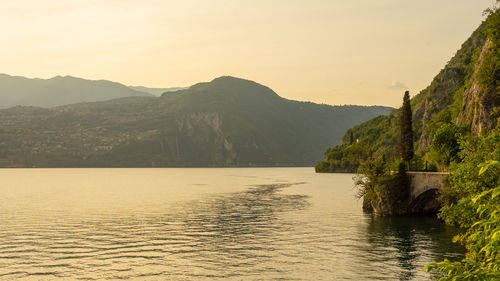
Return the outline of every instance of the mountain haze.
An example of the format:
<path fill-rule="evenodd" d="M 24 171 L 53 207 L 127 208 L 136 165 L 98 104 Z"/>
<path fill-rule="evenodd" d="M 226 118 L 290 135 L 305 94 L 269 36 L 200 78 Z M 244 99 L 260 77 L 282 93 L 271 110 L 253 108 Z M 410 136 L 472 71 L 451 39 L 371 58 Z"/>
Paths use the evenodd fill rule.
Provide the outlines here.
<path fill-rule="evenodd" d="M 151 94 L 155 96 L 159 96 L 164 93 L 167 92 L 172 92 L 186 89 L 186 87 L 179 87 L 159 88 L 153 88 L 141 86 L 128 86 L 128 87 L 137 91 L 138 91 Z"/>
<path fill-rule="evenodd" d="M 252 81 L 227 76 L 215 79 L 210 82 L 196 84 L 187 89 L 166 93 L 159 97 L 129 97 L 102 102 L 82 103 L 46 109 L 34 107 L 15 107 L 0 111 L 0 137 L 5 141 L 0 156 L 5 166 L 74 167 L 207 166 L 297 166 L 312 165 L 327 147 L 340 142 L 340 136 L 350 127 L 378 115 L 389 113 L 393 108 L 374 106 L 333 106 L 294 101 L 282 98 L 269 88 Z"/>
<path fill-rule="evenodd" d="M 144 92 L 132 89 L 122 84 L 105 80 L 89 80 L 68 76 L 57 76 L 50 79 L 31 79 L 23 77 L 0 74 L 0 108 L 6 108 L 19 105 L 47 107 L 50 107 L 83 102 L 101 101 L 130 96 L 151 96 L 151 94 Z"/>

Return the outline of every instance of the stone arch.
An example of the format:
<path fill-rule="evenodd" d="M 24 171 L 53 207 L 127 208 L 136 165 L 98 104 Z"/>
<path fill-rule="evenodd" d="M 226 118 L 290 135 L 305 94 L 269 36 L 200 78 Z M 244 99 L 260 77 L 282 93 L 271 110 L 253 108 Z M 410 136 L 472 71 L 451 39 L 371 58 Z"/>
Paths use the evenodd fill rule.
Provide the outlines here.
<path fill-rule="evenodd" d="M 429 190 L 434 189 L 439 189 L 443 187 L 443 179 L 450 173 L 436 172 L 414 172 L 412 171 L 408 173 L 410 181 L 410 200 L 413 201 L 423 193 Z"/>
<path fill-rule="evenodd" d="M 415 198 L 411 201 L 409 205 L 409 209 L 410 213 L 419 214 L 435 214 L 439 210 L 441 203 L 437 200 L 438 194 L 438 188 L 429 188 L 421 193 Z"/>

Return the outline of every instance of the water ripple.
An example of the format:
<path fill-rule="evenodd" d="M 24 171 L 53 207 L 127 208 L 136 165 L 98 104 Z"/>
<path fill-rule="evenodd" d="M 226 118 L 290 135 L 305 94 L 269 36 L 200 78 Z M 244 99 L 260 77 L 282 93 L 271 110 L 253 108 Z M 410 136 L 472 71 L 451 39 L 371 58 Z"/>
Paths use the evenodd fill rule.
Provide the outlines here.
<path fill-rule="evenodd" d="M 115 209 L 102 202 L 112 202 L 112 196 L 123 196 L 118 191 L 102 198 L 90 196 L 88 200 L 97 200 L 102 205 L 74 210 L 70 207 L 52 210 L 41 208 L 31 212 L 26 207 L 17 212 L 0 209 L 0 279 L 54 280 L 59 278 L 67 280 L 242 280 L 384 280 L 388 279 L 416 280 L 426 275 L 418 272 L 416 260 L 440 257 L 434 251 L 436 243 L 424 227 L 411 230 L 400 226 L 401 221 L 379 220 L 365 216 L 358 209 L 347 211 L 334 205 L 320 208 L 312 203 L 322 204 L 321 198 L 336 192 L 329 189 L 321 189 L 321 195 L 307 195 L 297 191 L 301 186 L 315 187 L 302 181 L 252 185 L 241 191 L 220 193 L 210 192 L 189 200 L 156 201 L 156 194 L 147 197 L 135 192 L 136 199 L 124 197 L 119 200 L 145 204 Z M 213 184 L 188 184 L 186 188 L 199 188 L 202 192 Z M 260 177 L 240 175 L 227 177 L 255 181 Z M 35 205 L 40 203 L 34 194 L 28 202 Z M 80 196 L 87 196 L 88 188 Z"/>

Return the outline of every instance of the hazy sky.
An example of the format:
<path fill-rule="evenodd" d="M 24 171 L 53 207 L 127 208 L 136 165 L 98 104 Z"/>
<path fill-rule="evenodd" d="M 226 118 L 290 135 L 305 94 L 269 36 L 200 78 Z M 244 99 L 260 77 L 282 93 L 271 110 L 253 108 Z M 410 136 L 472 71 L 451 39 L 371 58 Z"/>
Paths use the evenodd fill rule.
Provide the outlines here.
<path fill-rule="evenodd" d="M 267 85 L 283 97 L 331 104 L 400 105 L 404 91 L 407 87 L 413 95 L 427 86 L 434 77 L 483 19 L 481 12 L 495 1 L 488 0 L 247 0 L 10 0 L 0 0 L 0 73 L 31 77 L 48 78 L 58 75 L 70 75 L 90 79 L 107 79 L 130 85 L 157 87 L 187 86 L 224 75 L 230 75 L 249 79 Z"/>

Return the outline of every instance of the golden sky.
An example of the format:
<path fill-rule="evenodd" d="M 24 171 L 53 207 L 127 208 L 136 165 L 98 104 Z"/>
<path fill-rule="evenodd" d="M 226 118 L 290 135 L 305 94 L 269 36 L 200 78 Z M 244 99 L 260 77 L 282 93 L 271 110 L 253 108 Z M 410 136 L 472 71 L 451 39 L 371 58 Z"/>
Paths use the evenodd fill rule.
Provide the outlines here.
<path fill-rule="evenodd" d="M 156 87 L 187 86 L 224 75 L 230 75 L 253 80 L 270 87 L 284 98 L 332 104 L 351 104 L 400 106 L 404 89 L 410 89 L 412 96 L 427 86 L 434 77 L 483 19 L 482 11 L 495 1 L 488 0 L 234 0 L 0 0 L 0 73 L 30 77 L 49 78 L 58 75 L 70 75 L 90 79 L 106 79 L 129 85 Z"/>

